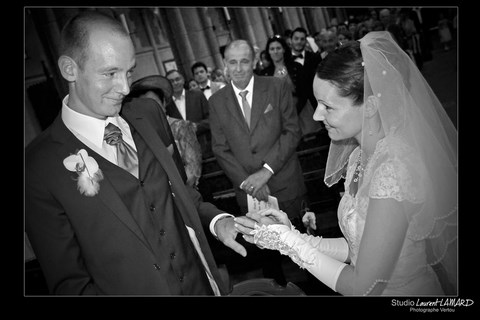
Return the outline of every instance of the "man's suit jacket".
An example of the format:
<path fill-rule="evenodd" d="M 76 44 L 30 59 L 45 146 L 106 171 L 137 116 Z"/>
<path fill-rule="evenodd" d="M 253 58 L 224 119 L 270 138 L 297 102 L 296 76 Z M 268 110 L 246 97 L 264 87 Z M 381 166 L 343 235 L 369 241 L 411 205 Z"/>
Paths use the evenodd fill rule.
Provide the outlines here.
<path fill-rule="evenodd" d="M 59 115 L 52 125 L 42 133 L 27 147 L 25 169 L 25 208 L 26 230 L 34 251 L 43 270 L 50 291 L 57 294 L 168 294 L 167 282 L 156 269 L 154 254 L 144 234 L 105 173 L 97 195 L 90 197 L 83 195 L 77 190 L 76 173 L 68 171 L 62 163 L 65 158 L 81 149 L 85 149 L 89 155 L 99 162 L 101 156 L 77 139 L 67 128 Z M 209 267 L 222 293 L 226 292 L 203 230 L 207 230 L 211 219 L 221 211 L 212 205 L 201 201 L 201 196 L 193 189 L 185 186 L 169 151 L 162 142 L 159 110 L 153 100 L 142 99 L 123 105 L 122 116 L 142 137 L 164 169 L 171 184 L 171 191 L 175 194 L 174 201 L 185 223 L 194 230 Z M 97 275 L 94 280 L 92 274 Z"/>
<path fill-rule="evenodd" d="M 202 91 L 198 90 L 185 90 L 185 96 L 186 120 L 193 121 L 191 122 L 197 123 L 197 135 L 203 134 L 205 132 L 209 130 L 209 126 L 208 117 L 209 117 L 208 102 L 204 95 Z M 179 119 L 183 119 L 173 99 L 166 105 L 166 112 L 168 116 Z"/>
<path fill-rule="evenodd" d="M 242 181 L 255 172 L 261 169 L 264 163 L 268 164 L 274 172 L 268 183 L 272 195 L 277 197 L 279 201 L 291 200 L 306 192 L 300 164 L 296 153 L 296 149 L 301 136 L 298 121 L 298 117 L 293 102 L 291 93 L 285 80 L 274 77 L 255 76 L 254 81 L 250 129 L 245 120 L 231 83 L 219 91 L 209 99 L 210 113 L 210 123 L 212 135 L 212 148 L 218 162 L 234 186 L 239 204 L 246 205 L 246 194 L 239 187 Z"/>
<path fill-rule="evenodd" d="M 297 111 L 299 115 L 303 108 L 308 100 L 309 100 L 313 108 L 315 109 L 317 105 L 316 99 L 313 93 L 313 81 L 316 74 L 317 66 L 321 62 L 322 58 L 320 53 L 318 52 L 305 51 L 305 59 L 304 59 L 302 79 L 299 82 L 302 90 L 297 103 Z"/>

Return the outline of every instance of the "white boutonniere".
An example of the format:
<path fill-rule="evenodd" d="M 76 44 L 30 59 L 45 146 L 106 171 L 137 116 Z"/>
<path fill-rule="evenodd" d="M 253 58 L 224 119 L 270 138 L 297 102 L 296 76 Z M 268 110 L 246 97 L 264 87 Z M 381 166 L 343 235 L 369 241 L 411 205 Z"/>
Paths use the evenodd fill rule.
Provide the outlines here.
<path fill-rule="evenodd" d="M 81 149 L 75 154 L 71 155 L 64 159 L 63 163 L 66 168 L 70 171 L 78 173 L 77 187 L 81 194 L 85 194 L 87 196 L 93 196 L 97 194 L 100 187 L 99 183 L 103 178 L 103 174 L 94 158 L 89 156 L 85 149 Z"/>

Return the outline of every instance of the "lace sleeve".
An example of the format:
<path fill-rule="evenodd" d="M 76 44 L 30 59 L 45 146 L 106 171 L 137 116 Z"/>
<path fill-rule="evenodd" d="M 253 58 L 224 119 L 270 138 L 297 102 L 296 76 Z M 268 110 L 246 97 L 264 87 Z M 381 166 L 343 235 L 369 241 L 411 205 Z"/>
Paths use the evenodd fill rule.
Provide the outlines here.
<path fill-rule="evenodd" d="M 291 229 L 284 225 L 274 224 L 267 226 L 263 225 L 260 227 L 256 226 L 252 233 L 254 236 L 254 242 L 258 245 L 262 247 L 279 251 L 281 254 L 289 256 L 292 261 L 297 264 L 300 268 L 305 269 L 322 282 L 333 290 L 336 290 L 336 284 L 339 276 L 346 264 L 328 256 L 322 253 L 300 237 L 300 232 L 293 228 Z"/>
<path fill-rule="evenodd" d="M 398 201 L 402 201 L 406 200 L 413 203 L 419 203 L 423 201 L 424 197 L 424 190 L 421 178 L 415 171 L 416 171 L 412 166 L 408 166 L 403 162 L 397 159 L 391 159 L 379 165 L 373 174 L 370 185 L 369 192 L 369 197 L 379 199 L 393 198 Z"/>
<path fill-rule="evenodd" d="M 261 227 L 256 226 L 252 233 L 254 237 L 254 243 L 261 247 L 272 250 L 277 250 L 283 255 L 289 256 L 292 260 L 294 262 L 302 268 L 305 268 L 305 266 L 313 263 L 301 258 L 299 253 L 295 246 L 296 245 L 307 243 L 298 236 L 300 232 L 292 227 L 292 230 L 288 227 L 284 225 L 275 225 L 277 224 L 268 226 L 264 225 L 260 226 Z M 281 239 L 281 235 L 287 232 L 291 232 L 297 237 L 295 243 L 290 244 Z"/>

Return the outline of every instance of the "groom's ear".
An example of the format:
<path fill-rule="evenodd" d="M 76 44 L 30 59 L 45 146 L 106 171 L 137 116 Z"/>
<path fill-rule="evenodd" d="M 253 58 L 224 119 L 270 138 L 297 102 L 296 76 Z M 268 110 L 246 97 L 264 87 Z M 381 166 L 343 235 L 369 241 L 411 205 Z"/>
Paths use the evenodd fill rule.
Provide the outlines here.
<path fill-rule="evenodd" d="M 69 82 L 74 82 L 76 79 L 78 70 L 78 66 L 74 60 L 70 57 L 65 55 L 63 55 L 59 57 L 58 61 L 58 65 L 62 76 Z"/>
<path fill-rule="evenodd" d="M 366 99 L 365 106 L 365 114 L 367 118 L 371 118 L 372 117 L 378 112 L 379 102 L 380 104 L 378 97 L 374 96 L 375 95 L 371 95 Z"/>

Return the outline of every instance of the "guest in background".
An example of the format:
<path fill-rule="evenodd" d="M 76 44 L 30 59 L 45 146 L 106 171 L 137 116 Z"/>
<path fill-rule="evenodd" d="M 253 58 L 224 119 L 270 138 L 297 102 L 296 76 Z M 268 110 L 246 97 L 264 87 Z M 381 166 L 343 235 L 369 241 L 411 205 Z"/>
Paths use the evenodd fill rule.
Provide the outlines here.
<path fill-rule="evenodd" d="M 335 32 L 331 30 L 327 30 L 320 33 L 320 38 L 321 54 L 322 60 L 323 58 L 324 60 L 328 53 L 332 52 L 337 48 L 338 44 L 338 40 L 336 32 Z"/>
<path fill-rule="evenodd" d="M 256 64 L 254 71 L 255 74 L 260 75 L 264 69 L 271 65 L 271 63 L 268 59 L 266 50 L 262 50 L 259 55 L 259 59 Z"/>
<path fill-rule="evenodd" d="M 209 121 L 208 101 L 207 100 L 200 90 L 184 90 L 185 78 L 178 70 L 171 70 L 166 74 L 166 78 L 169 80 L 173 87 L 173 95 L 171 100 L 166 106 L 166 111 L 167 115 L 173 118 L 185 120 L 194 123 L 196 130 L 196 135 L 201 147 L 201 151 L 200 160 L 203 156 L 211 154 L 211 139 Z"/>
<path fill-rule="evenodd" d="M 348 31 L 340 31 L 337 36 L 338 41 L 339 45 L 342 45 L 348 41 L 352 41 L 353 39 L 353 37 L 351 33 L 347 30 Z M 383 24 L 382 27 L 383 29 Z"/>
<path fill-rule="evenodd" d="M 197 62 L 192 65 L 191 70 L 195 80 L 198 84 L 199 88 L 204 94 L 208 101 L 209 97 L 220 89 L 226 85 L 223 83 L 211 81 L 208 77 L 208 73 L 206 65 L 202 62 Z"/>
<path fill-rule="evenodd" d="M 254 76 L 253 69 L 256 62 L 252 45 L 245 40 L 236 40 L 227 45 L 225 52 L 225 62 L 232 80 L 227 86 L 212 96 L 209 102 L 210 110 L 210 122 L 212 134 L 212 148 L 218 163 L 233 184 L 237 201 L 242 213 L 248 212 L 247 194 L 259 200 L 268 201 L 268 196 L 276 196 L 280 207 L 287 212 L 295 225 L 302 226 L 301 217 L 301 204 L 306 192 L 303 176 L 296 151 L 300 137 L 298 119 L 290 90 L 287 81 L 274 77 Z M 285 284 L 279 254 L 273 263 L 275 279 L 281 284 Z"/>
<path fill-rule="evenodd" d="M 213 70 L 212 75 L 211 77 L 212 81 L 221 83 L 226 84 L 227 84 L 227 79 L 226 81 L 225 76 L 223 70 L 219 68 L 217 68 Z"/>
<path fill-rule="evenodd" d="M 295 62 L 302 64 L 302 71 L 301 76 L 304 77 L 300 79 L 299 84 L 302 88 L 299 93 L 299 97 L 297 105 L 297 113 L 301 114 L 302 110 L 309 101 L 308 107 L 314 110 L 316 105 L 316 100 L 313 93 L 312 85 L 315 74 L 315 70 L 322 59 L 320 53 L 311 52 L 306 50 L 307 38 L 307 32 L 303 27 L 299 27 L 293 30 L 291 39 L 292 41 L 292 50 L 291 52 Z"/>
<path fill-rule="evenodd" d="M 450 49 L 450 45 L 452 38 L 450 30 L 450 21 L 446 18 L 445 17 L 443 13 L 439 13 L 438 28 L 438 32 L 440 37 L 440 41 L 445 51 L 447 51 Z"/>
<path fill-rule="evenodd" d="M 303 78 L 302 64 L 294 61 L 292 57 L 291 49 L 282 37 L 277 35 L 268 39 L 265 50 L 267 53 L 266 57 L 270 64 L 270 65 L 261 71 L 258 75 L 265 76 L 272 76 L 283 79 L 288 83 L 289 91 L 293 96 L 294 100 L 294 104 L 296 107 L 298 100 L 298 96 L 304 88 L 299 85 Z"/>
<path fill-rule="evenodd" d="M 404 41 L 406 46 L 405 51 L 410 55 L 412 59 L 416 64 L 419 69 L 421 69 L 423 65 L 422 53 L 421 50 L 420 35 L 416 28 L 414 21 L 409 17 L 413 12 L 411 9 L 403 8 L 400 10 L 398 24 L 402 28 L 404 36 Z"/>
<path fill-rule="evenodd" d="M 189 85 L 186 88 L 186 89 L 191 90 L 199 90 L 199 86 L 195 79 L 190 79 L 187 84 Z"/>
<path fill-rule="evenodd" d="M 392 34 L 392 36 L 400 47 L 405 50 L 406 49 L 405 36 L 403 30 L 400 25 L 396 23 L 397 18 L 395 13 L 390 11 L 391 10 L 387 8 L 383 8 L 385 9 L 380 10 L 379 14 L 380 20 L 384 26 L 384 29 Z M 360 38 L 364 36 L 359 34 Z"/>

